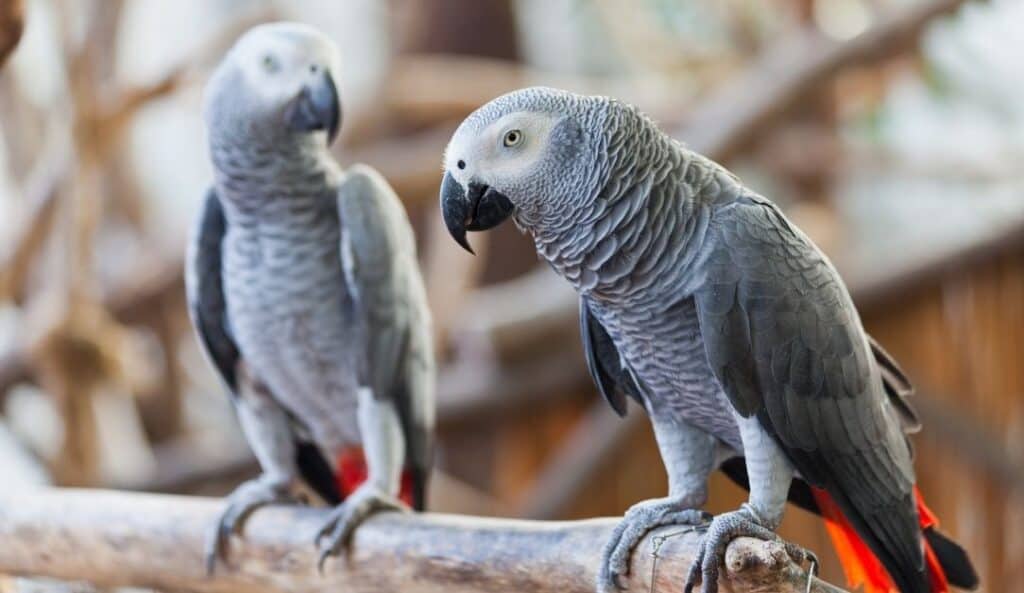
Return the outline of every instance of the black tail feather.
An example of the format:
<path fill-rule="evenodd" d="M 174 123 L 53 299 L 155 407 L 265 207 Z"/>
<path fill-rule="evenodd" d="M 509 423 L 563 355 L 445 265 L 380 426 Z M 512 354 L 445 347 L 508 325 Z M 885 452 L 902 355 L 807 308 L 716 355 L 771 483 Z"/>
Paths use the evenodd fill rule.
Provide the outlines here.
<path fill-rule="evenodd" d="M 339 490 L 334 471 L 317 446 L 307 442 L 298 442 L 296 448 L 296 463 L 300 474 L 306 482 L 327 504 L 334 505 L 340 504 L 343 499 Z"/>
<path fill-rule="evenodd" d="M 925 538 L 935 554 L 942 568 L 949 583 L 957 587 L 967 589 L 976 589 L 979 584 L 979 578 L 966 552 L 963 548 L 940 531 L 934 527 L 924 530 Z"/>
<path fill-rule="evenodd" d="M 420 512 L 424 511 L 426 507 L 427 490 L 429 474 L 429 469 L 412 467 L 407 470 L 411 473 L 412 481 L 412 505 L 414 510 Z"/>

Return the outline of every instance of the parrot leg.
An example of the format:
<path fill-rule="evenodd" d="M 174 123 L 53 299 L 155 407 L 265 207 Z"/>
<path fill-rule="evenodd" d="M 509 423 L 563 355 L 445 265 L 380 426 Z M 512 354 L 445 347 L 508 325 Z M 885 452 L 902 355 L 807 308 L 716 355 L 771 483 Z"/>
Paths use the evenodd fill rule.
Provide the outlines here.
<path fill-rule="evenodd" d="M 298 499 L 291 493 L 291 480 L 268 474 L 263 474 L 257 478 L 244 483 L 234 490 L 228 498 L 228 503 L 207 535 L 205 547 L 206 574 L 212 576 L 215 570 L 217 559 L 225 560 L 227 547 L 231 536 L 239 533 L 245 521 L 251 513 L 260 507 L 276 503 L 294 503 Z"/>
<path fill-rule="evenodd" d="M 295 467 L 295 446 L 290 422 L 285 412 L 276 404 L 268 390 L 241 372 L 240 390 L 236 405 L 239 420 L 244 433 L 259 462 L 263 472 L 260 476 L 242 484 L 229 496 L 227 504 L 207 534 L 205 549 L 206 574 L 212 575 L 218 558 L 224 560 L 231 535 L 239 533 L 247 517 L 259 507 L 276 503 L 293 503 L 299 500 L 295 493 L 298 474 Z"/>
<path fill-rule="evenodd" d="M 598 578 L 598 590 L 604 592 L 622 588 L 621 578 L 628 574 L 632 554 L 636 547 L 651 530 L 670 525 L 701 526 L 708 522 L 710 515 L 700 510 L 707 498 L 707 480 L 714 466 L 717 443 L 716 439 L 705 432 L 690 425 L 661 415 L 654 409 L 651 416 L 659 449 L 669 477 L 669 497 L 639 502 L 630 508 L 612 534 L 603 551 L 601 568 Z"/>
<path fill-rule="evenodd" d="M 328 557 L 338 554 L 349 542 L 356 527 L 373 514 L 380 511 L 409 509 L 397 498 L 405 450 L 405 440 L 400 420 L 393 401 L 375 398 L 371 390 L 362 387 L 359 391 L 358 422 L 367 463 L 368 479 L 341 504 L 334 509 L 316 537 L 316 542 L 319 549 L 318 568 L 321 572 Z"/>
<path fill-rule="evenodd" d="M 720 568 L 724 561 L 726 548 L 733 539 L 740 537 L 751 537 L 764 540 L 781 542 L 792 559 L 799 565 L 809 558 L 815 558 L 813 554 L 796 545 L 782 540 L 774 531 L 781 522 L 793 473 L 791 464 L 772 436 L 765 431 L 755 415 L 747 419 L 735 413 L 743 445 L 750 487 L 750 497 L 739 510 L 722 514 L 714 518 L 703 538 L 686 580 L 684 591 L 690 593 L 698 580 L 702 583 L 701 593 L 717 593 Z"/>
<path fill-rule="evenodd" d="M 385 511 L 404 511 L 408 508 L 395 496 L 380 490 L 367 482 L 361 486 L 344 502 L 331 511 L 328 519 L 317 534 L 316 542 L 319 549 L 318 568 L 321 573 L 328 557 L 338 554 L 350 541 L 352 533 L 364 521 L 376 512 Z"/>

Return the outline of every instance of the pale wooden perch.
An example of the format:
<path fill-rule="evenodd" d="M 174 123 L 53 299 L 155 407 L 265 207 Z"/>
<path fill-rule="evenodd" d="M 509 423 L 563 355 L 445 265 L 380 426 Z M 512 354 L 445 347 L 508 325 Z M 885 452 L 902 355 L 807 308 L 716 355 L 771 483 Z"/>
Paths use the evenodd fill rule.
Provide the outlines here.
<path fill-rule="evenodd" d="M 86 490 L 45 489 L 2 493 L 0 503 L 0 573 L 85 581 L 101 586 L 140 586 L 166 590 L 245 593 L 330 591 L 334 593 L 386 591 L 462 593 L 593 592 L 600 551 L 616 521 L 612 518 L 569 522 L 535 522 L 432 514 L 420 515 L 384 514 L 373 518 L 357 530 L 350 556 L 328 563 L 323 576 L 316 572 L 313 538 L 327 512 L 319 508 L 270 507 L 256 512 L 246 526 L 245 536 L 231 541 L 229 566 L 219 565 L 215 577 L 206 577 L 201 555 L 203 536 L 223 503 L 215 499 Z M 730 545 L 722 582 L 724 592 L 804 593 L 808 574 L 790 561 L 778 544 L 743 538 Z M 627 591 L 679 591 L 698 536 L 668 527 L 648 538 L 636 552 Z M 842 593 L 839 589 L 815 579 L 810 590 L 819 593 Z M 659 545 L 656 567 L 651 544 Z"/>

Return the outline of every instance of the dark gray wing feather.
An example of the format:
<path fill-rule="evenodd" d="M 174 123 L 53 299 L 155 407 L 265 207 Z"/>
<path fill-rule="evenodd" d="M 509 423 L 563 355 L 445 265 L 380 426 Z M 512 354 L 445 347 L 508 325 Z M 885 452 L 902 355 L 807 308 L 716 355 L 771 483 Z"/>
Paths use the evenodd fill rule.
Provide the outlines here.
<path fill-rule="evenodd" d="M 221 245 L 227 229 L 227 223 L 220 203 L 214 190 L 210 188 L 204 201 L 203 207 L 189 247 L 189 252 L 186 261 L 186 287 L 188 306 L 192 322 L 205 352 L 232 394 L 236 394 L 238 388 L 236 370 L 240 356 L 238 348 L 231 334 L 227 313 L 221 274 Z"/>
<path fill-rule="evenodd" d="M 643 406 L 645 405 L 636 379 L 631 371 L 623 366 L 623 361 L 612 339 L 598 319 L 592 313 L 585 297 L 581 297 L 579 312 L 581 337 L 589 373 L 597 388 L 618 415 L 623 417 L 627 412 L 627 395 Z"/>
<path fill-rule="evenodd" d="M 898 414 L 905 433 L 912 434 L 920 431 L 921 423 L 916 411 L 907 399 L 914 393 L 914 387 L 903 370 L 895 360 L 874 338 L 869 335 L 869 341 L 874 358 L 879 367 L 886 393 L 890 402 Z"/>
<path fill-rule="evenodd" d="M 768 201 L 751 195 L 719 208 L 712 217 L 706 282 L 695 294 L 709 364 L 735 408 L 745 416 L 756 415 L 765 429 L 775 437 L 803 478 L 813 485 L 827 490 L 904 591 L 927 591 L 921 536 L 913 494 L 914 475 L 898 412 L 892 407 L 868 340 L 846 290 L 826 257 Z M 889 368 L 889 380 L 899 382 Z"/>

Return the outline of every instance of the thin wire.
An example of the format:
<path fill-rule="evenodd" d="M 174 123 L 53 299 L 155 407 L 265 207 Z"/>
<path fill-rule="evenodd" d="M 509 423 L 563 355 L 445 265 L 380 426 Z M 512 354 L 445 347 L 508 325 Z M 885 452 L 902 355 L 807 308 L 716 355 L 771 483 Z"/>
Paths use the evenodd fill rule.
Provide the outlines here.
<path fill-rule="evenodd" d="M 660 557 L 658 553 L 664 542 L 670 538 L 693 532 L 697 530 L 697 526 L 689 526 L 681 530 L 671 533 L 663 535 L 658 535 L 652 538 L 652 550 L 651 554 L 653 559 L 649 593 L 654 593 L 657 575 L 658 561 Z"/>
<path fill-rule="evenodd" d="M 808 571 L 808 577 L 807 582 L 806 589 L 805 593 L 811 593 L 812 584 L 816 573 L 817 567 L 817 562 L 816 558 L 812 556 L 809 560 L 810 564 L 810 567 Z"/>

